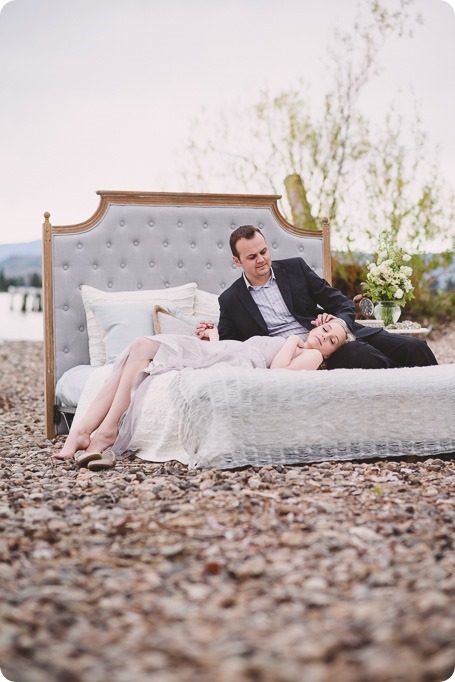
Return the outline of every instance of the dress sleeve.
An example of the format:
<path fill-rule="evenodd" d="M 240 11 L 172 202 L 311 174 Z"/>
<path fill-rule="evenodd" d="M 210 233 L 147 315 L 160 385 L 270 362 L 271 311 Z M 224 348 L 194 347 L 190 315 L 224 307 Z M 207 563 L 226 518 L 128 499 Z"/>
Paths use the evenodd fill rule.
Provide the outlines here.
<path fill-rule="evenodd" d="M 256 336 L 249 339 L 244 343 L 250 345 L 263 356 L 267 368 L 269 368 L 275 356 L 285 343 L 286 339 L 283 337 Z"/>

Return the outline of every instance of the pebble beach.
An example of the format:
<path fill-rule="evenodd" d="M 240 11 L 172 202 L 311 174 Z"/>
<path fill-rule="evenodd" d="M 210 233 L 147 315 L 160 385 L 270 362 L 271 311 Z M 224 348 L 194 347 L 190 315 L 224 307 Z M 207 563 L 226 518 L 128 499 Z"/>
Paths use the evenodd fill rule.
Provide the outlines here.
<path fill-rule="evenodd" d="M 1 343 L 0 404 L 0 670 L 14 682 L 407 682 L 441 682 L 449 678 L 455 667 L 454 457 L 357 462 L 335 462 L 295 467 L 249 467 L 234 471 L 189 471 L 180 463 L 154 464 L 132 457 L 117 463 L 115 469 L 96 473 L 50 457 L 63 446 L 64 437 L 51 441 L 44 437 L 43 343 L 18 341 Z M 431 334 L 428 341 L 440 363 L 455 363 L 455 329 Z"/>

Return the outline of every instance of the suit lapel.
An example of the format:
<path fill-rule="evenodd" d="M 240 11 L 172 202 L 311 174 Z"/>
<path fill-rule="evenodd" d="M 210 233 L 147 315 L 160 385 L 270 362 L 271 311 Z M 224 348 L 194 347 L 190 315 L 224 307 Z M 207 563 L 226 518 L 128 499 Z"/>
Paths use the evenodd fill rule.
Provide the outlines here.
<path fill-rule="evenodd" d="M 237 288 L 239 297 L 242 303 L 245 307 L 249 313 L 265 332 L 269 333 L 268 332 L 267 326 L 258 308 L 246 286 L 243 277 L 238 280 L 238 286 Z"/>
<path fill-rule="evenodd" d="M 280 265 L 272 264 L 277 284 L 286 305 L 291 314 L 294 314 L 294 308 L 293 304 L 291 291 L 287 275 L 285 271 L 278 266 Z"/>

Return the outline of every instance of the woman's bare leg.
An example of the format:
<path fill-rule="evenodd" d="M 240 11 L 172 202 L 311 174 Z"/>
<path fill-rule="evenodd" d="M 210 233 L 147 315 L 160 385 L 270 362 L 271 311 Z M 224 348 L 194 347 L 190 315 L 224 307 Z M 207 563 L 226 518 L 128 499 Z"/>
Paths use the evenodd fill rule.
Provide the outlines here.
<path fill-rule="evenodd" d="M 53 456 L 60 459 L 74 456 L 75 452 L 82 449 L 91 452 L 100 452 L 113 444 L 118 434 L 118 423 L 121 416 L 128 408 L 131 397 L 131 390 L 138 373 L 146 367 L 154 357 L 159 347 L 159 342 L 141 336 L 132 345 L 128 358 L 120 372 L 115 376 L 108 380 L 92 402 L 83 418 L 79 421 L 71 431 L 60 453 Z"/>
<path fill-rule="evenodd" d="M 113 400 L 123 373 L 123 369 L 115 376 L 110 378 L 99 391 L 85 414 L 82 418 L 71 430 L 61 451 L 53 456 L 54 458 L 61 459 L 74 456 L 76 450 L 86 450 L 90 444 L 90 437 L 92 433 L 99 425 L 106 415 Z"/>

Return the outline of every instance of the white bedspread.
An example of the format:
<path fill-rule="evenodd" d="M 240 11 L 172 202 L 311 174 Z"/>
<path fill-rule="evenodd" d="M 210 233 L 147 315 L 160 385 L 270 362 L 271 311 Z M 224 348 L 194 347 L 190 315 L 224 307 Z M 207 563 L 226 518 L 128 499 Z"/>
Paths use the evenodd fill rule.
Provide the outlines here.
<path fill-rule="evenodd" d="M 131 446 L 141 458 L 160 462 L 175 459 L 194 468 L 229 468 L 246 465 L 290 464 L 332 460 L 436 454 L 455 452 L 455 365 L 385 370 L 345 370 L 306 372 L 236 368 L 221 364 L 208 369 L 174 371 L 158 376 L 151 382 Z M 101 368 L 87 382 L 75 418 L 80 417 L 106 377 L 106 368 Z"/>

